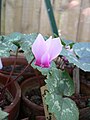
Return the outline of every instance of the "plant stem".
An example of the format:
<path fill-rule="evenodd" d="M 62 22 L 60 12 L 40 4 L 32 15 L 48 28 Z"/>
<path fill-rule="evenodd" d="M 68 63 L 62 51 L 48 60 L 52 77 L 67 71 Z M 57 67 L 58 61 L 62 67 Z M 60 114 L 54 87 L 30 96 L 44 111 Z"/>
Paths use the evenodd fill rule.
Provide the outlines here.
<path fill-rule="evenodd" d="M 35 59 L 34 57 L 31 61 L 20 74 L 14 79 L 7 84 L 3 87 L 2 91 L 9 85 L 18 79 L 25 71 L 31 64 L 34 60 Z"/>
<path fill-rule="evenodd" d="M 17 48 L 16 55 L 13 67 L 11 72 L 10 73 L 10 74 L 7 80 L 6 85 L 8 83 L 14 71 L 16 65 L 18 53 L 18 49 Z"/>

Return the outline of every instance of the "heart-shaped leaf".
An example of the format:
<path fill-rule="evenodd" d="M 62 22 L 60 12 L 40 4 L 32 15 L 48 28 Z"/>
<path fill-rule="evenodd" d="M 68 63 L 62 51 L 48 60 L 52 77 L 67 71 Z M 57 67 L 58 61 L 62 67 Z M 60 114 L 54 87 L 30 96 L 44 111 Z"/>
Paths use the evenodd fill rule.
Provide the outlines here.
<path fill-rule="evenodd" d="M 51 75 L 50 73 L 45 81 L 47 84 L 46 85 L 50 93 L 56 92 L 55 93 L 60 95 L 71 96 L 74 92 L 74 83 L 70 76 L 69 75 L 66 71 L 62 71 L 58 69 L 54 68 L 53 68 L 51 72 Z"/>
<path fill-rule="evenodd" d="M 56 120 L 78 120 L 79 118 L 79 114 L 78 109 L 75 103 L 75 102 L 68 98 L 64 98 L 61 96 L 60 95 L 47 93 L 45 99 L 45 101 L 48 106 L 48 108 L 49 112 L 54 113 L 54 114 L 56 118 Z"/>

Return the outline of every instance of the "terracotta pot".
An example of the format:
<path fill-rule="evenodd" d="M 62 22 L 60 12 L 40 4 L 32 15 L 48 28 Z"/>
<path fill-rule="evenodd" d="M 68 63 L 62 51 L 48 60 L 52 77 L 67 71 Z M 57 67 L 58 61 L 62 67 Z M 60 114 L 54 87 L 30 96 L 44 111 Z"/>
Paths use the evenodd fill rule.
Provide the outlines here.
<path fill-rule="evenodd" d="M 13 97 L 14 98 L 12 103 L 8 106 L 6 106 L 6 109 L 5 107 L 4 111 L 9 113 L 8 119 L 11 120 L 16 120 L 19 114 L 20 101 L 21 95 L 21 90 L 17 82 L 12 82 L 14 83 L 10 84 L 7 88 Z M 7 81 L 7 77 L 0 73 L 0 83 L 2 83 L 4 85 L 6 82 Z"/>
<path fill-rule="evenodd" d="M 8 58 L 2 58 L 3 67 L 4 66 L 9 66 L 13 65 L 15 60 L 15 56 L 12 56 Z M 28 64 L 27 60 L 24 58 L 26 57 L 20 56 L 17 58 L 16 67 L 19 66 L 20 68 L 20 65 L 23 66 L 21 65 L 26 66 Z M 22 79 L 30 78 L 28 77 L 34 76 L 34 71 L 32 67 L 30 65 L 29 70 L 29 71 L 23 73 L 22 77 L 24 78 Z M 8 76 L 8 75 L 11 73 L 4 70 L 0 70 L 0 72 Z M 17 76 L 21 71 L 20 69 L 20 72 L 17 72 L 17 71 L 13 73 L 12 77 L 13 76 Z"/>
<path fill-rule="evenodd" d="M 28 99 L 25 97 L 25 94 L 28 89 L 31 90 L 35 88 L 39 87 L 39 83 L 38 82 L 37 77 L 32 77 L 34 78 L 30 78 L 26 80 L 21 84 L 22 98 L 22 106 L 21 104 L 22 108 L 23 112 L 22 110 L 23 114 L 25 114 L 27 116 L 33 115 L 32 114 L 36 116 L 40 116 L 44 115 L 44 110 L 43 106 L 40 106 L 32 102 Z M 39 77 L 39 81 L 40 80 L 42 85 L 44 85 L 44 80 L 42 79 L 45 79 L 40 76 Z"/>

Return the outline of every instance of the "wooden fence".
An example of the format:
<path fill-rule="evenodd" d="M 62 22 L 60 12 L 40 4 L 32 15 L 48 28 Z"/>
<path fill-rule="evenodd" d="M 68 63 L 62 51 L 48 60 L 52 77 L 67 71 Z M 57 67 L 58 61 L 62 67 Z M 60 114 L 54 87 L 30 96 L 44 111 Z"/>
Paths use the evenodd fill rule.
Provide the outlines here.
<path fill-rule="evenodd" d="M 19 32 L 26 33 L 39 32 L 45 35 L 52 35 L 51 29 L 48 17 L 47 11 L 45 5 L 44 0 L 2 0 L 1 21 L 1 34 L 8 34 L 12 32 Z M 66 39 L 70 39 L 74 41 L 86 41 L 90 42 L 90 9 L 88 11 L 84 12 L 83 12 L 86 8 L 90 8 L 90 4 L 90 0 L 51 0 L 53 9 L 54 11 L 55 18 L 57 25 L 58 29 L 62 30 L 61 31 L 62 36 Z M 78 4 L 75 5 L 73 4 L 77 1 Z"/>

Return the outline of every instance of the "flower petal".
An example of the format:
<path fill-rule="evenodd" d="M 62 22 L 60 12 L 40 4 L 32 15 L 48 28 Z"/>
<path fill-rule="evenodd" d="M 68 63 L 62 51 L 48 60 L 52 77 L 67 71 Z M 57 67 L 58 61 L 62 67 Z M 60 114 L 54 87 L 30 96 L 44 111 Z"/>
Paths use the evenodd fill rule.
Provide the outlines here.
<path fill-rule="evenodd" d="M 50 67 L 50 60 L 49 62 L 50 57 L 48 53 L 46 53 L 42 56 L 41 61 L 41 67 L 47 68 Z"/>
<path fill-rule="evenodd" d="M 46 45 L 45 41 L 42 35 L 40 34 L 39 34 L 36 39 L 32 46 L 32 51 L 34 55 L 36 60 L 36 64 L 40 63 L 39 64 L 41 63 L 41 58 L 42 56 L 45 52 L 47 48 Z"/>
<path fill-rule="evenodd" d="M 2 64 L 1 57 L 0 59 L 0 69 L 2 69 L 3 65 Z"/>
<path fill-rule="evenodd" d="M 59 37 L 58 38 L 50 39 L 49 38 L 46 42 L 48 43 L 46 44 L 50 46 L 49 47 L 48 51 L 47 51 L 50 56 L 50 62 L 57 57 L 60 53 L 62 49 L 62 45 Z"/>

